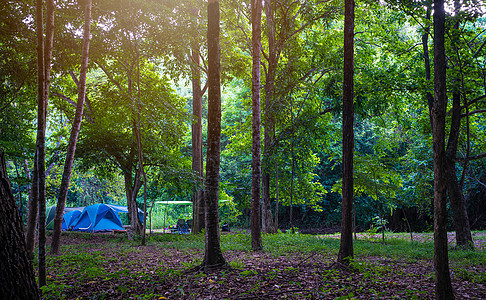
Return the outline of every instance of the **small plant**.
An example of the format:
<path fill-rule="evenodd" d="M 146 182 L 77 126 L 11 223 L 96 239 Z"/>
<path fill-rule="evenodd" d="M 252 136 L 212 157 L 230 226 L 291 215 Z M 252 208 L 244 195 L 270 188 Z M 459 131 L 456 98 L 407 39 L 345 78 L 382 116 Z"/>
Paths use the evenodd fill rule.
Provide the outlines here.
<path fill-rule="evenodd" d="M 385 219 L 380 217 L 380 216 L 376 216 L 372 218 L 371 223 L 371 227 L 365 233 L 367 236 L 368 240 L 374 240 L 377 233 L 380 232 L 382 233 L 382 239 L 384 242 L 385 238 L 385 232 L 389 230 L 388 229 L 387 227 L 388 221 Z"/>
<path fill-rule="evenodd" d="M 66 289 L 71 288 L 71 286 L 63 284 L 56 284 L 56 282 L 52 282 L 40 288 L 44 299 L 66 299 L 66 295 L 65 293 Z"/>
<path fill-rule="evenodd" d="M 286 272 L 294 275 L 298 274 L 299 270 L 297 268 L 293 267 L 287 267 L 283 270 Z"/>
<path fill-rule="evenodd" d="M 349 293 L 348 295 L 335 298 L 334 300 L 351 300 L 358 299 L 354 297 L 354 293 Z"/>
<path fill-rule="evenodd" d="M 372 226 L 376 228 L 378 232 L 383 232 L 388 230 L 387 226 L 388 222 L 389 221 L 385 219 L 380 217 L 381 216 L 375 216 L 372 220 Z"/>
<path fill-rule="evenodd" d="M 105 269 L 101 267 L 89 267 L 84 270 L 84 274 L 87 278 L 104 277 L 105 275 Z"/>
<path fill-rule="evenodd" d="M 244 265 L 241 260 L 242 259 L 237 259 L 239 260 L 234 260 L 229 262 L 230 267 L 236 269 L 241 269 L 245 266 Z"/>
<path fill-rule="evenodd" d="M 239 275 L 243 277 L 246 277 L 255 275 L 259 274 L 254 270 L 245 270 L 241 272 L 240 273 Z"/>
<path fill-rule="evenodd" d="M 128 287 L 124 286 L 118 286 L 117 289 L 119 291 L 123 294 L 124 294 L 128 291 Z"/>
<path fill-rule="evenodd" d="M 291 227 L 287 232 L 288 233 L 295 234 L 299 234 L 299 228 L 294 226 L 295 227 Z"/>

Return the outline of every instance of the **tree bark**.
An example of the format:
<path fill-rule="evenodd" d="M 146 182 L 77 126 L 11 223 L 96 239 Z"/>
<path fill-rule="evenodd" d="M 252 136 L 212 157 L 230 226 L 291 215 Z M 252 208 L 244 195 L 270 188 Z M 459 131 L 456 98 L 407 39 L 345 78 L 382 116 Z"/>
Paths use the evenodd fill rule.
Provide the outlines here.
<path fill-rule="evenodd" d="M 275 123 L 273 115 L 272 107 L 276 73 L 278 60 L 277 55 L 275 32 L 274 14 L 272 4 L 272 0 L 264 0 L 265 4 L 266 24 L 269 50 L 268 55 L 268 70 L 266 76 L 266 80 L 264 88 L 265 94 L 265 105 L 264 112 L 265 116 L 264 133 L 264 142 L 263 159 L 264 165 L 262 179 L 262 231 L 268 233 L 276 233 L 277 231 L 273 219 L 271 209 L 270 184 L 270 162 L 272 154 L 272 142 L 275 132 Z"/>
<path fill-rule="evenodd" d="M 205 252 L 202 267 L 204 270 L 224 267 L 228 264 L 222 254 L 220 243 L 219 220 L 219 178 L 220 156 L 221 118 L 220 58 L 220 51 L 219 40 L 220 28 L 219 24 L 220 16 L 218 0 L 209 0 L 207 8 L 208 14 L 208 29 L 207 34 L 208 56 L 208 123 L 206 169 L 206 176 L 205 207 L 206 211 L 205 216 Z"/>
<path fill-rule="evenodd" d="M 138 49 L 136 45 L 137 59 L 138 57 L 137 66 L 137 120 L 136 135 L 139 165 L 139 169 L 142 175 L 143 181 L 143 196 L 144 200 L 143 207 L 143 221 L 141 225 L 142 233 L 142 246 L 146 246 L 146 235 L 147 213 L 147 178 L 146 173 L 144 167 L 144 158 L 141 131 L 142 133 L 141 116 L 141 101 L 140 78 L 140 64 L 139 59 L 140 57 Z M 137 214 L 137 221 L 138 219 L 138 207 L 136 208 Z M 135 203 L 136 206 L 136 200 Z"/>
<path fill-rule="evenodd" d="M 449 136 L 446 151 L 446 173 L 447 189 L 451 204 L 456 233 L 456 243 L 458 247 L 467 248 L 473 248 L 473 241 L 470 228 L 469 220 L 466 207 L 466 203 L 462 187 L 457 177 L 456 168 L 456 161 L 459 138 L 461 127 L 461 96 L 459 84 L 462 78 L 454 78 L 452 114 Z M 459 29 L 459 21 L 456 21 L 453 26 L 452 39 L 452 47 L 457 55 L 456 67 L 462 63 L 459 56 L 459 52 L 457 48 L 457 33 Z M 460 2 L 456 0 L 455 7 L 456 15 L 460 12 L 461 7 Z M 458 72 L 463 72 L 460 66 Z M 463 101 L 467 104 L 466 99 Z"/>
<path fill-rule="evenodd" d="M 29 255 L 27 251 L 23 233 L 21 217 L 17 208 L 15 202 L 7 176 L 4 155 L 0 148 L 0 221 L 0 241 L 3 245 L 0 248 L 0 256 L 2 259 L 0 266 L 0 299 L 17 299 L 21 300 L 28 299 L 39 299 L 39 292 L 36 284 L 34 270 Z"/>
<path fill-rule="evenodd" d="M 51 249 L 51 254 L 59 254 L 61 242 L 61 233 L 63 216 L 72 170 L 77 141 L 81 125 L 86 94 L 86 81 L 89 56 L 90 35 L 91 13 L 91 0 L 86 0 L 84 3 L 85 14 L 84 18 L 85 18 L 81 64 L 79 84 L 78 87 L 78 96 L 76 110 L 70 134 L 69 144 L 67 150 L 63 174 L 55 213 Z"/>
<path fill-rule="evenodd" d="M 132 170 L 130 169 L 124 171 L 124 177 L 125 187 L 127 202 L 127 207 L 131 224 L 131 229 L 139 235 L 142 231 L 143 226 L 138 216 L 138 207 L 136 201 L 137 196 L 139 191 L 142 186 L 141 171 L 137 170 L 134 180 L 132 177 Z"/>
<path fill-rule="evenodd" d="M 446 169 L 445 134 L 445 120 L 447 104 L 445 40 L 445 19 L 444 0 L 434 0 L 434 93 L 434 103 L 432 111 L 433 133 L 434 204 L 434 262 L 436 290 L 436 295 L 437 299 L 454 299 L 454 295 L 451 283 L 448 258 L 447 221 Z"/>
<path fill-rule="evenodd" d="M 277 159 L 275 159 L 275 174 L 276 188 L 276 192 L 275 211 L 275 220 L 274 222 L 276 231 L 278 230 L 279 218 L 279 175 L 277 163 Z"/>
<path fill-rule="evenodd" d="M 34 191 L 33 194 L 37 199 L 32 201 L 38 203 L 39 230 L 38 261 L 38 278 L 40 288 L 46 284 L 46 263 L 45 252 L 46 236 L 45 232 L 46 210 L 46 195 L 45 184 L 46 180 L 45 163 L 45 145 L 47 108 L 50 80 L 50 76 L 54 29 L 54 10 L 55 8 L 53 0 L 48 0 L 47 5 L 46 36 L 44 41 L 43 30 L 43 0 L 36 0 L 36 32 L 37 36 L 38 80 L 37 94 L 38 102 L 38 123 L 36 141 L 36 165 L 33 186 Z"/>
<path fill-rule="evenodd" d="M 261 129 L 260 90 L 260 85 L 261 31 L 262 4 L 261 0 L 251 0 L 252 24 L 252 107 L 252 181 L 251 204 L 251 242 L 253 251 L 258 251 L 262 249 L 262 244 L 260 222 L 260 197 L 261 175 Z"/>
<path fill-rule="evenodd" d="M 341 237 L 340 249 L 338 255 L 338 263 L 345 265 L 349 265 L 350 261 L 353 257 L 352 216 L 354 187 L 353 168 L 354 144 L 354 134 L 353 130 L 354 118 L 354 107 L 353 103 L 354 97 L 354 24 L 355 13 L 354 12 L 355 4 L 354 0 L 345 0 L 344 48 L 343 85 L 343 122 L 342 129 L 343 155 L 342 206 Z"/>
<path fill-rule="evenodd" d="M 431 73 L 430 58 L 428 44 L 428 40 L 430 33 L 430 24 L 425 28 L 425 32 L 422 35 L 422 43 L 424 59 L 425 75 L 425 79 L 430 82 L 431 79 Z M 426 96 L 429 112 L 431 128 L 433 128 L 432 115 L 431 111 L 433 106 L 434 98 L 431 92 L 427 90 L 425 96 Z M 430 22 L 431 16 L 431 7 L 427 5 L 426 16 L 426 20 Z"/>
<path fill-rule="evenodd" d="M 204 194 L 202 184 L 204 174 L 203 169 L 202 121 L 202 93 L 200 80 L 199 59 L 200 52 L 199 51 L 199 47 L 195 41 L 194 41 L 191 48 L 192 55 L 192 64 L 191 68 L 192 76 L 193 106 L 193 114 L 197 121 L 192 123 L 192 169 L 198 177 L 198 185 L 197 183 L 193 195 L 193 217 L 192 232 L 196 234 L 200 233 L 204 227 Z"/>
<path fill-rule="evenodd" d="M 28 207 L 27 226 L 25 239 L 27 252 L 30 258 L 33 258 L 35 245 L 36 228 L 37 224 L 38 216 L 38 201 L 37 168 L 37 150 L 34 157 L 34 163 L 32 175 L 32 182 L 29 197 Z"/>

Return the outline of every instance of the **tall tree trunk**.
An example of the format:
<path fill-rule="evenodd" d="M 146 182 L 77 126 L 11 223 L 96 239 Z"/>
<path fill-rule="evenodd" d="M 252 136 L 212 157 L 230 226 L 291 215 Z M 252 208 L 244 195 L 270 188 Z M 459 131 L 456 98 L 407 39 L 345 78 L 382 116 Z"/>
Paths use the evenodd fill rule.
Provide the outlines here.
<path fill-rule="evenodd" d="M 91 0 L 87 0 L 84 2 L 85 6 L 85 18 L 81 64 L 79 84 L 78 87 L 78 97 L 76 110 L 71 130 L 62 179 L 55 214 L 52 240 L 51 247 L 51 254 L 59 254 L 61 242 L 61 233 L 63 216 L 72 170 L 78 135 L 80 130 L 86 93 L 86 81 L 89 56 L 90 35 L 91 13 Z"/>
<path fill-rule="evenodd" d="M 342 130 L 343 156 L 342 205 L 341 238 L 340 249 L 338 255 L 338 264 L 348 265 L 353 256 L 352 217 L 354 187 L 353 172 L 354 140 L 353 123 L 354 125 L 354 107 L 353 103 L 354 97 L 354 24 L 355 13 L 354 12 L 355 4 L 354 0 L 345 0 L 344 48 L 343 86 L 343 121 Z"/>
<path fill-rule="evenodd" d="M 138 75 L 137 78 L 137 94 L 138 92 L 137 99 L 137 126 L 136 135 L 139 165 L 139 169 L 142 175 L 143 181 L 143 196 L 144 202 L 142 230 L 142 240 L 141 242 L 142 246 L 146 246 L 146 235 L 147 213 L 147 178 L 146 173 L 144 167 L 144 160 L 142 140 L 141 131 L 141 114 L 140 116 L 141 107 L 140 74 L 139 63 L 138 61 L 137 70 Z M 139 57 L 138 48 L 137 49 L 137 57 Z M 138 207 L 137 210 L 137 221 L 138 219 Z"/>
<path fill-rule="evenodd" d="M 219 23 L 220 19 L 219 4 L 219 0 L 209 0 L 207 9 L 208 13 L 208 29 L 207 34 L 208 56 L 208 122 L 207 145 L 206 172 L 206 184 L 205 199 L 206 203 L 205 226 L 205 253 L 202 268 L 209 269 L 224 267 L 228 264 L 223 256 L 220 245 L 219 218 L 219 178 L 220 156 L 221 118 L 221 98 L 220 75 L 220 51 L 219 40 L 220 28 Z"/>
<path fill-rule="evenodd" d="M 447 188 L 448 193 L 451 203 L 456 233 L 456 242 L 457 246 L 465 248 L 473 248 L 473 243 L 463 190 L 461 185 L 457 177 L 456 168 L 456 160 L 461 124 L 461 99 L 460 86 L 461 78 L 454 78 L 452 115 L 449 136 L 446 151 L 446 168 Z M 457 47 L 459 26 L 459 20 L 454 23 L 452 35 L 452 47 L 457 56 L 456 67 L 459 66 L 457 71 L 462 73 L 461 61 Z M 460 13 L 461 5 L 459 1 L 455 0 L 455 10 L 457 15 Z M 464 102 L 467 107 L 467 101 L 465 98 Z"/>
<path fill-rule="evenodd" d="M 425 79 L 430 82 L 431 79 L 431 71 L 430 58 L 429 51 L 428 40 L 430 33 L 430 24 L 425 29 L 424 33 L 422 35 L 422 43 L 424 59 L 425 75 Z M 433 127 L 432 116 L 432 110 L 434 98 L 431 92 L 427 90 L 426 93 L 426 97 L 429 110 L 431 128 Z M 426 20 L 430 22 L 431 16 L 431 7 L 427 5 L 426 16 Z"/>
<path fill-rule="evenodd" d="M 262 244 L 260 222 L 260 197 L 261 175 L 261 129 L 260 90 L 260 85 L 261 31 L 262 4 L 261 0 L 251 0 L 252 24 L 252 56 L 253 60 L 252 65 L 252 181 L 251 204 L 251 242 L 253 251 L 257 251 L 262 249 Z"/>
<path fill-rule="evenodd" d="M 143 178 L 143 186 L 144 190 L 143 199 L 144 199 L 143 206 L 143 224 L 139 224 L 138 209 L 136 202 L 136 198 L 137 192 L 135 195 L 132 208 L 132 215 L 136 214 L 137 226 L 141 231 L 136 231 L 139 233 L 141 232 L 142 238 L 141 245 L 145 247 L 146 241 L 147 201 L 147 178 L 146 173 L 144 167 L 144 160 L 142 140 L 141 131 L 142 133 L 141 116 L 141 100 L 140 77 L 140 55 L 139 51 L 138 42 L 135 37 L 134 45 L 136 56 L 137 80 L 136 79 L 137 89 L 137 96 L 132 98 L 132 107 L 134 110 L 136 106 L 136 123 L 134 119 L 134 133 L 137 145 L 138 168 L 142 178 Z M 132 30 L 135 30 L 134 20 L 132 17 Z M 129 87 L 129 94 L 131 97 L 131 84 Z"/>
<path fill-rule="evenodd" d="M 293 109 L 291 113 L 292 115 L 292 129 L 291 154 L 291 158 L 292 162 L 291 169 L 291 177 L 290 198 L 290 205 L 289 220 L 291 233 L 295 233 L 295 231 L 293 223 L 293 197 L 294 193 L 295 167 L 295 159 L 294 142 L 293 113 Z"/>
<path fill-rule="evenodd" d="M 264 128 L 264 142 L 263 159 L 264 165 L 262 179 L 262 231 L 268 233 L 277 233 L 273 219 L 271 209 L 270 184 L 270 164 L 272 153 L 272 142 L 275 132 L 275 124 L 272 104 L 274 95 L 274 86 L 278 62 L 276 44 L 274 14 L 272 4 L 272 0 L 265 0 L 265 7 L 267 34 L 269 51 L 268 56 L 268 70 L 266 76 L 266 80 L 264 88 L 265 92 L 265 104 L 264 113 L 265 117 Z"/>
<path fill-rule="evenodd" d="M 192 123 L 192 169 L 198 177 L 198 183 L 194 191 L 193 198 L 193 217 L 192 232 L 196 234 L 200 233 L 204 227 L 204 210 L 205 208 L 204 204 L 203 179 L 203 156 L 202 133 L 202 93 L 200 80 L 199 59 L 200 52 L 199 51 L 199 47 L 195 40 L 192 45 L 192 63 L 191 67 L 192 77 L 193 105 L 193 114 L 197 121 Z"/>
<path fill-rule="evenodd" d="M 2 262 L 0 265 L 0 299 L 17 299 L 21 300 L 26 299 L 39 299 L 39 292 L 36 284 L 34 270 L 25 244 L 21 218 L 15 202 L 7 176 L 4 155 L 0 148 L 0 221 L 0 243 L 3 245 L 0 248 L 0 255 Z"/>
<path fill-rule="evenodd" d="M 46 180 L 45 167 L 45 143 L 48 96 L 49 92 L 51 63 L 53 43 L 54 25 L 54 0 L 47 0 L 47 9 L 46 36 L 44 41 L 43 30 L 43 0 L 36 0 L 36 21 L 38 68 L 38 96 L 38 122 L 36 142 L 36 176 L 34 176 L 36 180 L 33 184 L 33 189 L 37 190 L 32 194 L 37 197 L 37 201 L 33 199 L 33 203 L 38 202 L 39 208 L 38 214 L 39 220 L 38 272 L 39 287 L 46 285 L 46 267 L 45 252 L 46 236 L 45 232 L 46 210 L 46 195 L 45 184 Z"/>
<path fill-rule="evenodd" d="M 444 0 L 434 0 L 434 90 L 435 92 L 433 110 L 432 108 L 433 131 L 434 191 L 434 266 L 435 272 L 436 294 L 437 299 L 454 299 L 449 270 L 448 253 L 447 222 L 446 167 L 445 136 L 445 120 L 447 104 L 445 40 L 445 19 Z"/>

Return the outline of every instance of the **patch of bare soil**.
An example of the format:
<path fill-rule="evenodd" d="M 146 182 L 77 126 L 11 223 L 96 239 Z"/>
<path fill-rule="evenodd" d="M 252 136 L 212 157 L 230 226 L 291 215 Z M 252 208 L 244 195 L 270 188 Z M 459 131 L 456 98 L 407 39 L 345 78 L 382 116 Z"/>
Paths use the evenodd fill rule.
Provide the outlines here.
<path fill-rule="evenodd" d="M 433 267 L 429 261 L 409 262 L 371 257 L 357 261 L 355 271 L 340 270 L 333 264 L 335 257 L 325 253 L 299 254 L 291 254 L 276 257 L 268 253 L 258 252 L 228 251 L 223 254 L 232 268 L 205 274 L 188 271 L 201 260 L 203 252 L 194 250 L 183 251 L 154 244 L 145 247 L 133 246 L 111 244 L 104 246 L 106 236 L 94 234 L 88 239 L 71 234 L 63 237 L 63 242 L 71 246 L 66 249 L 84 249 L 86 256 L 97 259 L 96 268 L 103 270 L 103 274 L 89 273 L 89 264 L 64 269 L 52 264 L 48 270 L 50 281 L 55 281 L 57 285 L 66 285 L 63 292 L 66 299 L 305 299 L 434 299 Z M 471 282 L 457 276 L 455 270 L 452 270 L 453 285 L 458 299 L 486 299 L 486 288 L 484 284 Z M 486 272 L 485 264 L 471 271 L 478 272 Z M 77 248 L 78 244 L 83 244 L 83 248 Z M 70 263 L 63 261 L 63 265 Z"/>

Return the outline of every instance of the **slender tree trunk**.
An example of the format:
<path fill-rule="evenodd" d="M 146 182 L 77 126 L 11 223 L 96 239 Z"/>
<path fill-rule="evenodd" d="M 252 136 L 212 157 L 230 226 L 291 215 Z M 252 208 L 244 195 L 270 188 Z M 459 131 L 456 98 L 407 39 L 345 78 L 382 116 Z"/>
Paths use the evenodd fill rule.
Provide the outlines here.
<path fill-rule="evenodd" d="M 203 169 L 203 156 L 202 133 L 202 93 L 200 80 L 199 59 L 200 52 L 199 51 L 199 47 L 194 40 L 192 47 L 192 64 L 191 68 L 192 76 L 193 106 L 193 114 L 197 121 L 192 123 L 192 168 L 198 177 L 198 183 L 194 191 L 193 198 L 193 217 L 192 232 L 196 234 L 200 233 L 204 227 L 204 211 L 205 207 L 204 205 L 203 178 L 204 174 Z"/>
<path fill-rule="evenodd" d="M 264 0 L 265 2 L 266 25 L 269 51 L 268 56 L 268 70 L 266 76 L 266 80 L 264 88 L 265 92 L 265 104 L 264 113 L 265 117 L 264 128 L 263 170 L 262 181 L 262 231 L 268 233 L 277 233 L 273 219 L 271 209 L 270 184 L 270 164 L 272 153 L 272 142 L 275 132 L 275 124 L 273 110 L 274 85 L 276 74 L 278 60 L 277 55 L 275 32 L 274 14 L 272 6 L 272 0 Z"/>
<path fill-rule="evenodd" d="M 261 0 L 251 0 L 252 22 L 252 55 L 253 59 L 252 68 L 252 184 L 251 207 L 251 232 L 252 250 L 257 251 L 262 249 L 262 244 L 260 222 L 260 197 L 261 175 L 261 141 L 260 130 L 261 126 L 260 93 L 260 62 L 261 40 L 261 28 L 262 6 Z"/>
<path fill-rule="evenodd" d="M 202 267 L 207 270 L 226 266 L 227 264 L 220 247 L 219 216 L 219 178 L 220 156 L 221 120 L 221 98 L 220 75 L 220 53 L 219 40 L 220 28 L 219 24 L 220 16 L 218 0 L 209 0 L 207 9 L 208 13 L 208 29 L 207 34 L 208 56 L 208 128 L 207 141 L 206 176 L 205 207 L 206 211 L 205 228 L 205 252 Z"/>
<path fill-rule="evenodd" d="M 137 122 L 136 133 L 137 149 L 139 164 L 139 169 L 142 175 L 143 181 L 143 189 L 144 207 L 143 214 L 142 235 L 142 240 L 141 242 L 142 246 L 146 246 L 146 235 L 147 213 L 147 178 L 146 173 L 144 167 L 144 160 L 142 140 L 141 131 L 142 131 L 141 122 L 141 101 L 140 78 L 140 56 L 138 47 L 137 42 L 135 46 L 137 57 L 137 113 Z M 138 219 L 138 207 L 137 210 L 137 221 Z"/>
<path fill-rule="evenodd" d="M 342 127 L 343 151 L 343 176 L 342 193 L 343 197 L 342 204 L 341 243 L 337 262 L 347 266 L 353 257 L 353 240 L 352 233 L 353 229 L 352 222 L 353 198 L 354 191 L 353 174 L 354 138 L 353 126 L 354 120 L 354 107 L 353 103 L 354 97 L 354 24 L 354 12 L 355 4 L 354 0 L 345 0 L 344 48 L 343 86 L 343 123 Z"/>
<path fill-rule="evenodd" d="M 433 110 L 432 108 L 433 131 L 434 193 L 434 266 L 435 272 L 436 294 L 437 300 L 454 299 L 454 295 L 450 278 L 448 256 L 447 223 L 447 205 L 445 166 L 446 168 L 445 137 L 445 120 L 447 104 L 446 75 L 445 37 L 445 19 L 444 0 L 434 0 L 434 87 L 435 92 Z"/>
<path fill-rule="evenodd" d="M 36 230 L 38 215 L 38 189 L 37 180 L 38 176 L 37 169 L 37 150 L 34 157 L 34 163 L 32 175 L 32 182 L 30 191 L 29 195 L 28 210 L 27 221 L 26 238 L 26 248 L 30 258 L 33 258 L 35 243 Z"/>
<path fill-rule="evenodd" d="M 139 152 L 140 148 L 139 141 L 140 127 L 138 121 L 138 115 L 136 109 L 137 105 L 135 97 L 132 96 L 133 86 L 132 74 L 134 66 L 132 63 L 132 68 L 128 72 L 128 86 L 127 90 L 131 103 L 132 133 L 135 139 L 136 145 L 137 145 L 136 152 L 139 161 L 137 162 L 138 167 L 135 167 L 136 173 L 134 180 L 133 187 L 130 182 L 129 186 L 131 191 L 130 194 L 130 198 L 127 197 L 127 207 L 129 212 L 131 224 L 131 229 L 135 231 L 138 234 L 142 235 L 143 226 L 138 214 L 138 210 L 137 199 L 138 193 L 143 184 L 142 178 L 143 170 L 140 166 L 140 159 Z M 131 173 L 130 176 L 131 179 Z"/>
<path fill-rule="evenodd" d="M 21 188 L 19 183 L 17 183 L 18 195 L 19 207 L 19 211 L 21 219 L 21 223 L 22 221 L 22 217 L 24 208 L 23 205 L 22 197 Z M 20 174 L 18 168 L 17 162 L 14 162 L 16 173 L 17 174 L 17 178 L 20 178 Z"/>
<path fill-rule="evenodd" d="M 277 155 L 275 155 L 275 170 L 276 192 L 276 196 L 275 215 L 275 229 L 278 230 L 278 226 L 279 222 L 278 223 L 279 213 L 278 214 L 279 206 L 279 176 L 277 162 Z"/>
<path fill-rule="evenodd" d="M 39 287 L 46 285 L 46 255 L 45 251 L 46 237 L 45 231 L 46 209 L 46 195 L 45 184 L 46 180 L 45 163 L 45 143 L 47 115 L 47 108 L 50 80 L 50 76 L 54 28 L 54 0 L 47 0 L 47 7 L 46 36 L 44 41 L 43 30 L 43 0 L 36 0 L 36 30 L 37 34 L 38 74 L 38 122 L 36 142 L 36 176 L 34 176 L 36 180 L 33 184 L 33 189 L 37 190 L 32 194 L 37 196 L 37 200 L 33 200 L 34 203 L 38 201 L 39 209 L 38 213 L 39 218 L 38 275 Z"/>
<path fill-rule="evenodd" d="M 84 2 L 85 6 L 85 18 L 81 64 L 79 84 L 78 87 L 78 97 L 76 110 L 71 130 L 64 168 L 56 209 L 51 247 L 51 254 L 59 254 L 61 242 L 61 233 L 63 216 L 72 170 L 78 135 L 80 130 L 86 93 L 86 81 L 89 56 L 90 35 L 91 13 L 91 0 L 87 0 Z"/>
<path fill-rule="evenodd" d="M 290 198 L 290 211 L 289 215 L 290 225 L 290 229 L 292 233 L 295 233 L 293 222 L 293 202 L 294 186 L 295 166 L 294 146 L 293 125 L 293 119 L 292 122 L 292 132 L 291 153 L 291 158 L 292 162 L 291 169 L 291 177 Z M 293 110 L 291 114 L 293 115 Z"/>
<path fill-rule="evenodd" d="M 430 24 L 425 29 L 424 33 L 422 35 L 422 43 L 424 59 L 425 75 L 425 79 L 430 82 L 431 79 L 431 73 L 430 58 L 429 51 L 428 40 L 430 33 Z M 431 128 L 433 128 L 432 115 L 432 110 L 434 98 L 431 92 L 427 90 L 425 95 L 427 100 L 429 111 Z M 431 16 L 431 7 L 427 5 L 426 16 L 426 20 L 430 22 Z"/>
<path fill-rule="evenodd" d="M 457 177 L 456 168 L 456 159 L 461 127 L 461 99 L 460 86 L 461 78 L 454 78 L 452 115 L 449 136 L 446 151 L 446 166 L 447 188 L 448 193 L 451 203 L 456 233 L 456 242 L 457 246 L 465 248 L 473 248 L 473 243 L 463 190 L 461 185 Z M 457 47 L 457 39 L 460 22 L 456 21 L 453 27 L 452 38 L 452 47 L 456 53 L 457 59 L 455 64 L 458 72 L 462 73 L 461 61 Z M 459 1 L 455 0 L 455 8 L 456 14 L 460 14 L 461 5 Z M 466 98 L 463 102 L 467 105 Z"/>
<path fill-rule="evenodd" d="M 17 299 L 22 300 L 39 299 L 39 293 L 35 279 L 34 270 L 25 244 L 21 218 L 15 202 L 7 176 L 4 155 L 0 148 L 0 221 L 0 243 L 3 245 L 0 248 L 0 256 L 3 260 L 0 264 L 0 299 Z"/>

